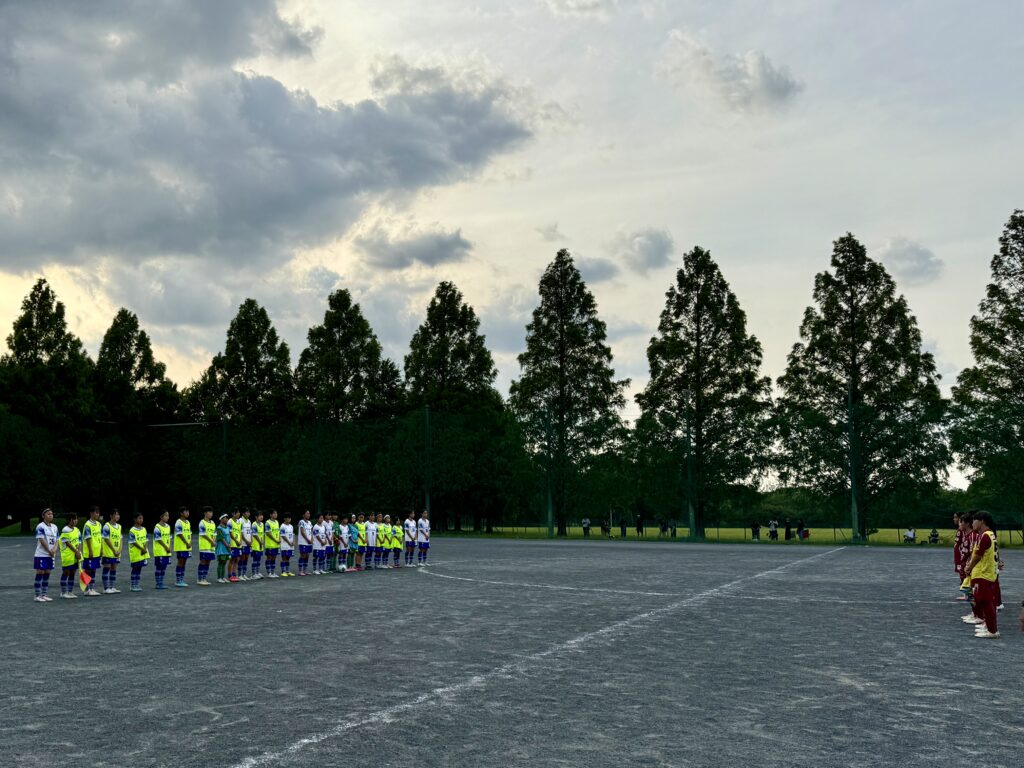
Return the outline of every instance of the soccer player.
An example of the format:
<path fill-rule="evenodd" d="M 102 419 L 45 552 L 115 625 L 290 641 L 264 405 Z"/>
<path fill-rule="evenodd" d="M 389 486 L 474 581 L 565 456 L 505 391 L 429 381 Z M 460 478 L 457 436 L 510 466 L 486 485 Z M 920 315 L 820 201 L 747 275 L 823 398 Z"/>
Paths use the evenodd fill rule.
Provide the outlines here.
<path fill-rule="evenodd" d="M 189 519 L 189 510 L 183 506 L 179 510 L 179 520 L 175 523 L 174 548 L 176 560 L 175 586 L 183 588 L 190 586 L 185 582 L 186 564 L 191 555 L 192 541 L 191 529 Z"/>
<path fill-rule="evenodd" d="M 348 544 L 348 555 L 347 570 L 355 570 L 355 561 L 357 554 L 359 536 L 359 532 L 355 515 L 351 515 L 349 519 L 348 528 L 349 535 Z"/>
<path fill-rule="evenodd" d="M 242 511 L 241 522 L 242 538 L 241 555 L 239 560 L 238 573 L 239 580 L 244 581 L 250 580 L 247 574 L 249 560 L 252 549 L 252 525 L 250 520 L 251 514 L 249 508 L 245 507 Z"/>
<path fill-rule="evenodd" d="M 321 566 L 321 574 L 329 573 L 334 570 L 335 532 L 335 522 L 331 513 L 324 516 L 323 526 L 324 546 Z"/>
<path fill-rule="evenodd" d="M 202 507 L 203 519 L 199 521 L 198 527 L 199 539 L 199 559 L 197 575 L 197 585 L 211 585 L 207 578 L 210 568 L 210 563 L 217 558 L 217 526 L 213 521 L 213 509 L 209 506 Z"/>
<path fill-rule="evenodd" d="M 401 556 L 403 548 L 403 533 L 402 528 L 399 524 L 399 517 L 397 512 L 392 527 L 392 534 L 391 538 L 393 557 L 393 568 L 401 568 Z"/>
<path fill-rule="evenodd" d="M 279 554 L 281 545 L 281 533 L 277 509 L 272 509 L 265 524 L 266 550 L 266 571 L 268 578 L 279 578 L 275 571 L 277 558 Z"/>
<path fill-rule="evenodd" d="M 291 515 L 285 514 L 280 528 L 281 536 L 281 577 L 294 577 L 295 573 L 290 571 L 290 562 L 293 555 L 295 543 L 295 536 L 294 529 L 291 523 Z"/>
<path fill-rule="evenodd" d="M 348 566 L 349 549 L 351 538 L 351 533 L 349 525 L 349 519 L 347 515 L 342 515 L 337 531 L 338 547 L 338 572 L 343 573 L 347 572 Z"/>
<path fill-rule="evenodd" d="M 375 569 L 374 558 L 376 553 L 377 539 L 377 524 L 372 513 L 367 517 L 366 528 L 366 553 L 365 566 L 367 570 Z"/>
<path fill-rule="evenodd" d="M 148 564 L 149 552 L 147 540 L 148 535 L 144 525 L 144 517 L 142 513 L 136 513 L 134 517 L 134 525 L 128 530 L 128 543 L 130 566 L 130 591 L 135 592 L 143 591 L 140 584 L 142 568 Z"/>
<path fill-rule="evenodd" d="M 973 516 L 970 512 L 960 516 L 961 535 L 959 544 L 961 553 L 959 575 L 961 579 L 961 591 L 966 601 L 973 606 L 973 597 L 971 591 L 969 575 L 966 571 L 966 566 L 974 546 Z M 963 617 L 965 620 L 972 616 L 977 617 L 973 612 Z"/>
<path fill-rule="evenodd" d="M 261 572 L 261 564 L 265 545 L 263 515 L 261 511 L 257 510 L 251 527 L 252 531 L 252 540 L 251 545 L 252 553 L 252 561 L 250 577 L 253 580 L 260 580 L 264 578 Z"/>
<path fill-rule="evenodd" d="M 377 530 L 377 545 L 375 556 L 375 563 L 376 567 L 388 568 L 388 558 L 390 547 L 390 534 L 391 530 L 390 521 L 390 516 L 385 517 L 378 513 Z"/>
<path fill-rule="evenodd" d="M 423 510 L 417 525 L 417 530 L 419 549 L 419 555 L 418 566 L 428 566 L 427 557 L 429 548 L 430 534 L 430 524 L 427 510 Z"/>
<path fill-rule="evenodd" d="M 34 602 L 52 602 L 51 598 L 47 595 L 50 576 L 54 566 L 54 559 L 57 553 L 59 536 L 57 528 L 52 522 L 53 518 L 53 511 L 47 507 L 42 513 L 35 532 L 36 538 L 36 543 L 33 566 L 35 570 L 35 576 L 34 589 L 35 593 Z"/>
<path fill-rule="evenodd" d="M 102 582 L 104 589 L 104 594 L 116 594 L 120 592 L 115 586 L 118 566 L 122 549 L 122 530 L 119 521 L 119 510 L 115 507 L 111 512 L 109 520 L 103 525 L 101 534 L 102 538 Z"/>
<path fill-rule="evenodd" d="M 231 532 L 230 517 L 225 513 L 220 516 L 216 530 L 217 583 L 227 583 L 227 569 L 231 554 Z"/>
<path fill-rule="evenodd" d="M 958 512 L 953 514 L 953 522 L 955 530 L 955 536 L 953 544 L 953 553 L 954 571 L 958 578 L 958 582 L 962 584 L 963 578 L 961 573 L 962 569 L 962 561 L 961 542 L 963 535 L 963 530 L 961 520 L 961 516 Z M 962 594 L 956 599 L 961 600 L 966 600 L 966 596 Z"/>
<path fill-rule="evenodd" d="M 230 533 L 230 552 L 228 572 L 228 583 L 236 583 L 240 580 L 238 574 L 239 562 L 241 558 L 243 542 L 241 512 L 237 507 L 233 510 L 231 521 L 229 525 Z"/>
<path fill-rule="evenodd" d="M 315 575 L 322 575 L 323 571 L 324 555 L 326 543 L 326 533 L 324 523 L 324 516 L 319 514 L 314 525 L 312 527 L 312 539 L 313 569 L 312 573 Z"/>
<path fill-rule="evenodd" d="M 59 538 L 59 546 L 61 554 L 62 573 L 61 580 L 61 598 L 72 599 L 78 599 L 73 590 L 79 562 L 82 558 L 81 543 L 81 534 L 77 526 L 77 515 L 72 512 L 68 517 Z"/>
<path fill-rule="evenodd" d="M 410 510 L 404 525 L 405 561 L 405 566 L 413 566 L 414 562 L 414 555 L 416 550 L 417 534 L 417 524 L 414 510 Z"/>
<path fill-rule="evenodd" d="M 1000 638 L 997 626 L 997 599 L 994 587 L 998 574 L 998 547 L 993 529 L 994 523 L 990 514 L 983 511 L 975 514 L 972 524 L 973 531 L 977 534 L 977 540 L 965 570 L 971 578 L 971 584 L 976 610 L 977 619 L 966 622 L 978 625 L 974 636 L 984 639 Z"/>
<path fill-rule="evenodd" d="M 100 508 L 94 505 L 90 508 L 89 519 L 84 523 L 82 535 L 82 570 L 90 579 L 89 583 L 85 592 L 85 596 L 99 596 L 100 593 L 96 591 L 94 583 L 97 569 L 101 567 L 102 537 L 102 524 L 100 520 Z"/>
<path fill-rule="evenodd" d="M 155 588 L 160 591 L 166 588 L 164 583 L 165 573 L 170 561 L 172 544 L 171 537 L 171 528 L 169 524 L 169 514 L 168 510 L 162 510 L 158 522 L 154 527 L 153 536 L 153 553 L 155 569 Z"/>
<path fill-rule="evenodd" d="M 310 511 L 306 509 L 298 523 L 299 570 L 298 576 L 308 576 L 308 564 L 310 555 L 313 551 L 314 542 L 313 537 L 313 526 L 310 520 Z"/>
<path fill-rule="evenodd" d="M 357 531 L 355 565 L 355 570 L 360 571 L 364 570 L 364 559 L 367 548 L 367 526 L 364 513 L 359 513 L 356 524 Z"/>

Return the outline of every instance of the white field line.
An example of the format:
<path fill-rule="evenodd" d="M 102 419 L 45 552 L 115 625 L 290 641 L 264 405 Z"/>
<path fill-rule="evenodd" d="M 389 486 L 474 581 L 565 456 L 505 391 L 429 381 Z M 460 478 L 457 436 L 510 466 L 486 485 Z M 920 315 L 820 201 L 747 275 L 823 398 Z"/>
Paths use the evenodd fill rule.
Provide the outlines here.
<path fill-rule="evenodd" d="M 524 656 L 484 673 L 477 674 L 461 682 L 436 688 L 420 695 L 408 702 L 387 707 L 360 718 L 353 714 L 331 729 L 312 733 L 293 742 L 281 750 L 249 757 L 235 764 L 230 768 L 254 768 L 278 762 L 326 740 L 340 737 L 356 729 L 381 723 L 391 723 L 403 715 L 424 705 L 446 703 L 465 691 L 481 688 L 494 679 L 529 670 L 536 662 L 566 651 L 573 650 L 593 640 L 612 636 L 681 608 L 698 605 L 741 584 L 784 571 L 788 568 L 809 562 L 843 550 L 846 547 L 839 547 L 809 557 L 789 562 L 781 566 L 723 584 L 662 607 L 636 615 L 553 645 L 544 650 Z"/>
<path fill-rule="evenodd" d="M 526 588 L 546 589 L 560 591 L 609 593 L 614 594 L 630 595 L 675 597 L 682 596 L 682 593 L 673 593 L 642 591 L 619 590 L 615 589 L 575 587 L 570 586 L 498 581 L 453 576 L 432 572 L 422 571 L 427 575 L 445 579 L 500 586 L 508 586 Z"/>

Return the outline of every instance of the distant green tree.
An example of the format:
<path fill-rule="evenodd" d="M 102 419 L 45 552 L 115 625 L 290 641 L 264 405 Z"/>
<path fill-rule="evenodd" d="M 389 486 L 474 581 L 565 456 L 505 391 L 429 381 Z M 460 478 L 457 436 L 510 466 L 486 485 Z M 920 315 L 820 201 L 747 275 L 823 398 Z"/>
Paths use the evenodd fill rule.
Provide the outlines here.
<path fill-rule="evenodd" d="M 486 345 L 485 336 L 479 332 L 479 320 L 473 308 L 465 302 L 462 294 L 453 283 L 445 281 L 439 284 L 427 308 L 426 318 L 416 331 L 410 343 L 410 352 L 405 358 L 405 375 L 412 403 L 443 408 L 459 407 L 462 403 L 481 397 L 492 401 L 498 396 L 493 387 L 497 373 L 492 356 Z"/>
<path fill-rule="evenodd" d="M 68 330 L 64 306 L 45 279 L 40 277 L 22 303 L 22 312 L 14 321 L 12 333 L 7 337 L 8 353 L 0 357 L 0 404 L 7 412 L 3 435 L 21 435 L 25 444 L 6 453 L 4 474 L 24 481 L 17 493 L 4 499 L 6 508 L 16 511 L 26 533 L 30 514 L 36 514 L 43 504 L 79 504 L 84 483 L 83 469 L 87 445 L 93 430 L 92 363 L 79 339 Z"/>
<path fill-rule="evenodd" d="M 236 420 L 247 423 L 273 423 L 288 419 L 293 395 L 293 385 L 288 345 L 280 340 L 265 309 L 252 299 L 245 299 L 228 328 L 224 352 L 217 355 L 199 380 L 185 391 L 185 405 L 196 418 L 210 421 L 223 419 Z"/>
<path fill-rule="evenodd" d="M 350 420 L 369 414 L 394 412 L 401 401 L 402 389 L 397 367 L 383 356 L 381 346 L 358 304 L 354 302 L 348 290 L 340 289 L 330 295 L 322 324 L 312 327 L 307 334 L 308 345 L 301 355 L 295 373 L 296 387 L 302 402 L 317 418 L 336 421 Z"/>
<path fill-rule="evenodd" d="M 521 368 L 521 377 L 511 384 L 509 401 L 522 426 L 526 440 L 546 464 L 552 486 L 552 497 L 559 535 L 565 535 L 570 509 L 569 491 L 573 475 L 583 471 L 593 458 L 607 451 L 621 448 L 624 432 L 620 411 L 625 403 L 623 392 L 629 380 L 615 380 L 610 347 L 606 344 L 606 325 L 598 316 L 596 303 L 567 250 L 562 249 L 545 270 L 539 282 L 540 303 L 527 327 L 526 349 L 518 358 Z"/>
<path fill-rule="evenodd" d="M 1024 351 L 1024 211 L 1014 210 L 999 240 L 999 251 L 991 259 L 991 278 L 978 311 L 972 318 L 970 340 L 975 364 L 960 372 L 953 394 L 951 442 L 953 449 L 977 486 L 987 491 L 989 503 L 1016 514 L 1024 514 Z"/>
<path fill-rule="evenodd" d="M 858 514 L 855 536 L 864 537 L 872 507 L 897 494 L 909 503 L 921 494 L 930 495 L 945 473 L 950 458 L 942 430 L 946 404 L 940 394 L 934 358 L 922 350 L 921 333 L 904 297 L 896 295 L 895 283 L 881 264 L 869 258 L 864 248 L 850 233 L 835 241 L 831 260 L 832 270 L 817 274 L 813 295 L 816 305 L 806 309 L 800 329 L 801 340 L 790 352 L 785 373 L 778 379 L 777 420 L 779 431 L 779 461 L 782 474 L 827 496 L 849 495 L 852 475 Z"/>
<path fill-rule="evenodd" d="M 95 367 L 95 394 L 98 417 L 111 421 L 140 423 L 173 420 L 178 404 L 177 387 L 166 378 L 166 365 L 155 360 L 149 336 L 140 328 L 137 315 L 122 307 L 117 313 L 101 344 Z"/>
<path fill-rule="evenodd" d="M 695 514 L 693 535 L 703 538 L 706 511 L 732 494 L 734 484 L 751 482 L 768 465 L 771 436 L 766 426 L 771 413 L 770 379 L 760 375 L 762 348 L 756 337 L 747 333 L 745 314 L 709 252 L 698 246 L 685 255 L 675 281 L 668 290 L 658 329 L 648 346 L 650 381 L 636 399 L 641 408 L 641 419 L 654 422 L 637 430 L 638 436 L 646 437 L 644 449 L 654 454 L 647 463 L 669 461 L 673 479 L 683 476 L 683 487 Z"/>

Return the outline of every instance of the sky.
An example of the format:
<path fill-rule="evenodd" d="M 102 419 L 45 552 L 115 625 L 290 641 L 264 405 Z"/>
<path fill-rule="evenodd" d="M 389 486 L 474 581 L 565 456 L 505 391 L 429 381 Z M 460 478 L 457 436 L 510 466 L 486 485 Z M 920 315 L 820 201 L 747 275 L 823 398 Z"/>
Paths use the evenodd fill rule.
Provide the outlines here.
<path fill-rule="evenodd" d="M 770 0 L 523 0 L 512 2 L 294 0 L 0 1 L 0 328 L 6 334 L 34 280 L 45 275 L 67 307 L 70 325 L 93 355 L 119 306 L 135 311 L 174 381 L 185 387 L 223 347 L 226 326 L 245 297 L 262 302 L 297 361 L 308 327 L 321 321 L 331 289 L 351 289 L 389 354 L 399 365 L 438 281 L 453 280 L 476 310 L 498 365 L 501 392 L 515 378 L 540 275 L 560 247 L 572 251 L 606 321 L 616 369 L 634 395 L 647 383 L 646 347 L 683 254 L 697 245 L 710 250 L 748 315 L 748 329 L 763 342 L 765 374 L 781 375 L 817 273 L 827 268 L 833 240 L 850 231 L 887 266 L 905 295 L 948 387 L 971 360 L 967 325 L 981 298 L 1002 226 L 1024 199 L 1019 173 L 1024 165 L 1024 4 L 1017 2 Z"/>

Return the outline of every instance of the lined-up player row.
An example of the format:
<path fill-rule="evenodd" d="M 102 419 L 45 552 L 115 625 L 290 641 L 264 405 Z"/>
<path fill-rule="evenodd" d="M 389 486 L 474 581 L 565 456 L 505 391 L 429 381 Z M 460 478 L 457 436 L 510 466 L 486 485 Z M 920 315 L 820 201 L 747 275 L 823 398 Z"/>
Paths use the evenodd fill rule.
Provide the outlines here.
<path fill-rule="evenodd" d="M 216 565 L 218 583 L 234 583 L 284 577 L 322 575 L 429 565 L 430 523 L 426 510 L 419 517 L 411 510 L 404 522 L 385 514 L 316 514 L 304 511 L 293 526 L 291 515 L 238 509 L 215 520 L 212 507 L 204 507 L 197 528 L 198 550 L 197 585 L 210 586 L 210 571 Z M 99 507 L 92 507 L 80 530 L 76 513 L 70 515 L 59 533 L 50 509 L 43 510 L 37 527 L 34 560 L 36 602 L 52 602 L 48 594 L 50 574 L 59 560 L 61 571 L 61 597 L 73 600 L 76 580 L 85 596 L 121 593 L 116 584 L 125 544 L 130 568 L 130 592 L 142 591 L 142 573 L 153 562 L 155 589 L 167 589 L 166 574 L 173 560 L 175 567 L 174 587 L 189 587 L 186 577 L 194 543 L 189 508 L 181 507 L 172 529 L 169 512 L 163 511 L 152 531 L 146 529 L 142 513 L 134 515 L 133 526 L 123 531 L 117 508 L 103 521 Z M 98 572 L 102 591 L 96 585 Z M 297 560 L 297 572 L 291 569 Z"/>

